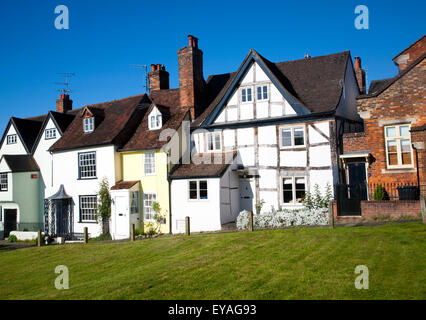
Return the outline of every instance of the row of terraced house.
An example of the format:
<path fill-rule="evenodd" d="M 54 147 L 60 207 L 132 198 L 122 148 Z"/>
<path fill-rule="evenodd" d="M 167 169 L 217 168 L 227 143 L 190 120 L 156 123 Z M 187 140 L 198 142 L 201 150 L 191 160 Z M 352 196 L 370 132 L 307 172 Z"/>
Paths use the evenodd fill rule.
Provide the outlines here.
<path fill-rule="evenodd" d="M 169 89 L 169 74 L 162 64 L 152 64 L 149 76 L 149 93 L 75 108 L 69 94 L 61 94 L 56 103 L 56 109 L 39 116 L 24 119 L 11 117 L 0 143 L 0 237 L 6 237 L 14 230 L 34 231 L 40 229 L 54 236 L 78 237 L 86 226 L 92 238 L 102 233 L 102 226 L 97 217 L 98 190 L 101 180 L 108 179 L 112 199 L 109 229 L 113 239 L 128 238 L 131 223 L 139 228 L 155 220 L 155 203 L 159 204 L 165 217 L 161 220 L 161 233 L 182 233 L 185 227 L 185 217 L 191 217 L 191 231 L 215 231 L 234 221 L 242 210 L 254 210 L 259 202 L 263 202 L 262 211 L 301 208 L 303 197 L 317 185 L 323 192 L 327 186 L 365 185 L 365 200 L 371 200 L 371 183 L 404 183 L 416 186 L 418 195 L 426 193 L 425 150 L 426 109 L 425 104 L 425 36 L 393 58 L 400 71 L 393 79 L 372 81 L 367 93 L 364 71 L 359 56 L 353 60 L 349 51 L 291 61 L 272 62 L 254 50 L 250 50 L 236 71 L 203 77 L 203 52 L 199 49 L 197 37 L 188 36 L 189 44 L 178 51 L 179 88 Z M 407 207 L 404 212 L 420 210 L 420 203 L 415 200 L 395 203 Z M 358 213 L 369 217 L 371 208 Z M 333 187 L 335 199 L 340 189 Z"/>

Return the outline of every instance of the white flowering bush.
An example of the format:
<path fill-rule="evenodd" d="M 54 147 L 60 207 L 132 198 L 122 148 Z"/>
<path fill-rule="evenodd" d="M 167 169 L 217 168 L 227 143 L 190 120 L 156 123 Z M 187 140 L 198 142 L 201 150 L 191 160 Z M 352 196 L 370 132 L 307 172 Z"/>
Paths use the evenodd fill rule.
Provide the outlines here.
<path fill-rule="evenodd" d="M 253 215 L 254 228 L 275 228 L 293 226 L 304 226 L 325 225 L 329 225 L 328 216 L 328 209 L 324 208 L 312 209 L 303 208 L 305 209 L 291 210 L 273 211 L 265 213 Z M 248 211 L 244 210 L 239 215 L 237 218 L 236 223 L 238 229 L 247 229 L 249 224 Z"/>

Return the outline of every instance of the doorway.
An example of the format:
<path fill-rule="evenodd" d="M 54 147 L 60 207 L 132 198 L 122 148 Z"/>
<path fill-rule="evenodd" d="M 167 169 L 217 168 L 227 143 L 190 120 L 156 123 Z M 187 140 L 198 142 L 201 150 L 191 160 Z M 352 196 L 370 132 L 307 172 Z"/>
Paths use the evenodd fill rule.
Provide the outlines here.
<path fill-rule="evenodd" d="M 252 183 L 249 179 L 240 179 L 239 183 L 240 203 L 240 211 L 246 210 L 247 211 L 253 211 L 253 201 L 254 195 Z"/>
<path fill-rule="evenodd" d="M 129 236 L 130 227 L 128 213 L 128 202 L 129 202 L 127 197 L 120 196 L 115 198 L 115 231 L 116 237 L 121 238 L 128 238 Z"/>
<path fill-rule="evenodd" d="M 17 229 L 17 209 L 4 209 L 4 216 L 5 220 L 4 229 L 4 238 L 9 237 L 11 231 L 16 231 Z"/>

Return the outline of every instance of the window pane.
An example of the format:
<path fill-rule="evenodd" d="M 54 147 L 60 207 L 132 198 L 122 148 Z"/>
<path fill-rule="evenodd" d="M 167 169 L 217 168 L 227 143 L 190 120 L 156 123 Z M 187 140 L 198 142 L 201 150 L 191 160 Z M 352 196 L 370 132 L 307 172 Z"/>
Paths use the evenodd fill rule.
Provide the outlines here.
<path fill-rule="evenodd" d="M 197 188 L 197 182 L 195 181 L 190 181 L 189 183 L 191 191 L 192 190 L 196 190 Z"/>
<path fill-rule="evenodd" d="M 252 101 L 252 90 L 253 89 L 249 88 L 247 90 L 247 101 Z"/>
<path fill-rule="evenodd" d="M 161 121 L 162 117 L 161 115 L 157 115 L 157 116 L 156 120 L 157 118 L 156 125 L 158 127 L 162 126 L 161 125 Z"/>
<path fill-rule="evenodd" d="M 291 140 L 291 130 L 287 129 L 283 129 L 282 132 L 282 145 L 283 147 L 287 147 L 292 145 Z"/>
<path fill-rule="evenodd" d="M 393 153 L 393 152 L 397 152 L 397 147 L 396 140 L 390 140 L 392 141 L 388 141 L 388 152 Z"/>
<path fill-rule="evenodd" d="M 407 140 L 401 140 L 401 151 L 404 152 L 409 152 L 411 151 L 410 140 L 406 139 Z"/>
<path fill-rule="evenodd" d="M 190 181 L 189 184 L 189 198 L 192 199 L 197 199 L 197 181 Z"/>
<path fill-rule="evenodd" d="M 263 86 L 263 99 L 268 99 L 268 95 L 267 86 Z"/>
<path fill-rule="evenodd" d="M 213 145 L 213 137 L 211 133 L 208 133 L 208 150 L 211 151 L 212 151 L 214 146 Z"/>
<path fill-rule="evenodd" d="M 395 137 L 396 135 L 396 131 L 395 127 L 387 127 L 386 130 L 386 136 L 389 137 Z"/>
<path fill-rule="evenodd" d="M 204 189 L 207 190 L 207 181 L 202 181 L 198 182 L 200 183 L 200 189 Z"/>
<path fill-rule="evenodd" d="M 190 199 L 197 199 L 197 191 L 195 190 L 190 190 Z"/>
<path fill-rule="evenodd" d="M 303 129 L 299 128 L 295 129 L 294 130 L 294 141 L 296 146 L 299 145 L 304 145 L 304 133 Z"/>
<path fill-rule="evenodd" d="M 409 136 L 409 126 L 400 126 L 400 136 L 404 137 Z"/>
<path fill-rule="evenodd" d="M 242 102 L 246 102 L 246 89 L 242 89 Z"/>
<path fill-rule="evenodd" d="M 154 174 L 155 172 L 155 153 L 151 152 L 147 153 L 145 153 L 144 156 L 145 161 L 144 164 L 144 168 L 145 174 Z"/>
<path fill-rule="evenodd" d="M 262 87 L 257 87 L 257 98 L 258 100 L 262 100 Z"/>
<path fill-rule="evenodd" d="M 296 195 L 296 203 L 301 203 L 305 194 L 305 179 L 303 178 L 297 178 L 295 179 Z"/>
<path fill-rule="evenodd" d="M 283 202 L 286 203 L 292 203 L 293 201 L 292 181 L 292 180 L 293 179 L 283 179 Z"/>
<path fill-rule="evenodd" d="M 216 150 L 220 150 L 221 148 L 221 135 L 220 133 L 216 133 L 215 136 L 215 148 Z"/>
<path fill-rule="evenodd" d="M 391 153 L 393 154 L 389 154 L 388 157 L 389 161 L 389 165 L 398 165 L 398 161 L 397 154 L 395 153 Z"/>

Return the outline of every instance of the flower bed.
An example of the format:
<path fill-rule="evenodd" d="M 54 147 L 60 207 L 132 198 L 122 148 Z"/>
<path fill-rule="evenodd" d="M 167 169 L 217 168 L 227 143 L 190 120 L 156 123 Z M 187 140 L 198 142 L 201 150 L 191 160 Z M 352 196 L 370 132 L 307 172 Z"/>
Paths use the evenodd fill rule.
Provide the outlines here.
<path fill-rule="evenodd" d="M 304 226 L 327 225 L 329 224 L 328 217 L 328 209 L 301 209 L 299 210 L 291 210 L 275 211 L 259 214 L 254 214 L 253 218 L 254 228 L 275 228 L 293 226 Z M 238 229 L 247 229 L 249 221 L 248 216 L 248 211 L 243 210 L 237 218 L 236 223 Z"/>

